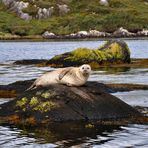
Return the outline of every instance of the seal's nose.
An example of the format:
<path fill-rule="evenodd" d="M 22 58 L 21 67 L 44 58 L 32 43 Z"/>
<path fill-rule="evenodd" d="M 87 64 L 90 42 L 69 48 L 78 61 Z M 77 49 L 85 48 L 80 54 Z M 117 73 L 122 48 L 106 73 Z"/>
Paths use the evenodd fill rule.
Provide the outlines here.
<path fill-rule="evenodd" d="M 84 72 L 86 73 L 87 71 L 85 68 Z"/>

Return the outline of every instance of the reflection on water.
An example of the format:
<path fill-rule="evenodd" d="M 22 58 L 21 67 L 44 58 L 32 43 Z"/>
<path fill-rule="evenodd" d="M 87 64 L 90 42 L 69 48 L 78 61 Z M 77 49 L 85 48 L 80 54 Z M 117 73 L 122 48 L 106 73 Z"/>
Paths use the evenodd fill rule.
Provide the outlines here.
<path fill-rule="evenodd" d="M 82 123 L 59 123 L 61 124 L 54 125 L 44 128 L 39 127 L 35 128 L 23 128 L 23 130 L 18 129 L 14 127 L 6 126 L 0 126 L 0 144 L 2 148 L 9 147 L 34 148 L 39 147 L 43 148 L 56 147 L 58 146 L 63 147 L 69 147 L 73 146 L 78 147 L 98 147 L 98 146 L 102 148 L 107 147 L 123 147 L 142 146 L 147 147 L 148 145 L 147 136 L 148 138 L 148 129 L 146 125 L 137 125 L 131 124 L 127 126 L 112 126 L 98 125 L 92 128 L 86 128 L 86 124 Z"/>
<path fill-rule="evenodd" d="M 11 128 L 7 126 L 0 126 L 0 147 L 4 147 L 2 148 L 9 147 L 19 147 L 21 145 L 25 145 L 29 144 L 28 145 L 35 142 L 35 139 L 30 137 L 28 137 L 24 135 L 22 137 L 20 134 L 21 132 L 22 131 L 16 128 Z"/>

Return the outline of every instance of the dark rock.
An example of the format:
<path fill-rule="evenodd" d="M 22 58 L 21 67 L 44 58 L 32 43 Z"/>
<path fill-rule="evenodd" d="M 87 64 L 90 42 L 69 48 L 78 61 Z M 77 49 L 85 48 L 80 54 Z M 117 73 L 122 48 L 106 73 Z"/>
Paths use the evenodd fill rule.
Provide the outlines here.
<path fill-rule="evenodd" d="M 0 120 L 4 119 L 8 121 L 26 124 L 31 123 L 29 124 L 38 123 L 50 123 L 56 121 L 66 121 L 89 120 L 112 120 L 128 118 L 134 117 L 141 116 L 141 114 L 133 108 L 119 99 L 107 93 L 102 89 L 101 85 L 96 82 L 88 82 L 85 86 L 79 87 L 70 87 L 63 85 L 57 84 L 49 86 L 45 88 L 39 88 L 35 90 L 27 91 L 23 93 L 15 99 L 11 101 L 0 106 Z"/>
<path fill-rule="evenodd" d="M 13 63 L 13 64 L 24 65 L 38 64 L 43 63 L 48 61 L 49 60 L 41 59 L 26 59 L 22 60 L 18 60 Z"/>
<path fill-rule="evenodd" d="M 13 98 L 20 95 L 21 94 L 28 88 L 29 88 L 34 81 L 34 79 L 31 80 L 19 81 L 6 85 L 0 85 L 0 98 Z M 125 91 L 140 90 L 148 90 L 148 85 L 136 84 L 109 84 L 97 83 L 97 86 L 103 91 L 107 93 L 114 93 L 119 91 L 121 92 Z M 95 82 L 87 82 L 86 86 L 87 85 L 92 85 L 94 84 L 95 86 Z"/>
<path fill-rule="evenodd" d="M 63 53 L 65 54 L 57 55 L 44 64 L 53 67 L 62 67 L 73 66 L 77 66 L 81 65 L 85 63 L 90 64 L 92 68 L 96 68 L 100 66 L 101 65 L 108 65 L 126 63 L 130 63 L 130 51 L 127 45 L 124 41 L 118 40 L 111 40 L 107 42 L 104 45 L 99 48 L 95 50 L 84 48 L 80 48 L 75 50 L 71 52 Z"/>

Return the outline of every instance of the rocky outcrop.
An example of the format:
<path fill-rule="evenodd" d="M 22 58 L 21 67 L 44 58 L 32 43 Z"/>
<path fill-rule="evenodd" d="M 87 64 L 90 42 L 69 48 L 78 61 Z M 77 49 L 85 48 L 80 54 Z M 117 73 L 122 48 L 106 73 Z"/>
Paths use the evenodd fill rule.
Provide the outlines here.
<path fill-rule="evenodd" d="M 125 37 L 135 37 L 148 36 L 148 30 L 144 29 L 142 31 L 138 31 L 137 33 L 130 32 L 126 29 L 125 29 L 122 27 L 121 27 L 112 33 L 102 32 L 97 30 L 81 31 L 76 32 L 78 33 L 73 33 L 65 35 L 55 35 L 54 33 L 50 33 L 47 31 L 44 32 L 42 36 L 45 38 L 50 38 L 48 39 L 52 38 L 57 39 L 65 38 L 72 39 L 87 38 L 98 38 L 113 37 L 118 37 L 116 38 Z M 46 33 L 47 35 L 49 37 L 46 37 Z M 45 37 L 44 35 L 45 33 Z"/>
<path fill-rule="evenodd" d="M 91 120 L 107 120 L 112 121 L 120 119 L 135 117 L 141 116 L 141 114 L 133 108 L 125 103 L 119 99 L 103 91 L 102 87 L 96 82 L 88 82 L 85 86 L 79 87 L 70 87 L 63 85 L 57 84 L 49 86 L 45 88 L 39 88 L 35 90 L 28 91 L 23 93 L 15 99 L 7 103 L 0 105 L 0 119 L 15 123 L 28 124 L 38 124 L 42 123 L 47 125 L 52 122 L 65 121 L 75 121 L 82 120 L 86 121 Z"/>
<path fill-rule="evenodd" d="M 62 5 L 56 4 L 58 5 L 54 7 L 52 6 L 48 8 L 43 8 L 39 7 L 34 4 L 34 1 L 24 2 L 25 1 L 9 0 L 2 0 L 3 3 L 8 7 L 10 11 L 14 12 L 21 18 L 25 20 L 30 20 L 34 18 L 35 19 L 46 19 L 51 17 L 54 12 L 54 8 L 55 10 L 57 6 L 57 8 L 59 13 L 59 15 L 63 15 L 67 14 L 70 10 L 70 9 L 67 4 Z M 34 9 L 34 13 L 32 14 L 24 12 L 26 8 L 29 9 Z M 28 10 L 31 11 L 33 10 Z"/>
<path fill-rule="evenodd" d="M 131 37 L 132 35 L 132 37 L 137 35 L 134 33 L 132 33 L 122 27 L 121 27 L 113 33 L 113 36 L 116 37 Z"/>
<path fill-rule="evenodd" d="M 38 10 L 36 16 L 37 19 L 43 19 L 50 18 L 52 15 L 54 11 L 54 7 L 51 7 L 47 9 L 48 8 L 39 8 L 38 6 Z"/>
<path fill-rule="evenodd" d="M 56 35 L 54 33 L 46 31 L 46 33 L 45 31 L 42 35 L 43 38 L 48 39 L 56 38 Z"/>
<path fill-rule="evenodd" d="M 111 34 L 110 33 L 102 32 L 95 30 L 90 30 L 89 32 L 89 36 L 92 37 L 110 37 Z"/>
<path fill-rule="evenodd" d="M 63 5 L 59 5 L 58 3 L 59 15 L 64 15 L 68 13 L 69 11 L 70 13 L 70 11 L 69 7 L 65 4 Z"/>
<path fill-rule="evenodd" d="M 21 18 L 25 20 L 31 20 L 32 19 L 32 15 L 31 17 L 28 13 L 24 13 L 23 10 L 24 9 L 28 7 L 29 3 L 27 2 L 20 1 L 10 0 L 2 0 L 2 1 L 9 9 L 9 10 L 14 12 Z"/>
<path fill-rule="evenodd" d="M 112 35 L 110 33 L 102 32 L 95 30 L 92 30 L 88 31 L 79 31 L 76 33 L 72 33 L 68 35 L 55 35 L 54 33 L 46 31 L 42 34 L 43 38 L 50 38 L 48 39 L 52 38 L 56 39 L 65 38 L 73 39 L 82 38 L 90 38 L 105 37 L 109 37 Z"/>
<path fill-rule="evenodd" d="M 144 29 L 142 31 L 138 31 L 137 34 L 140 36 L 148 36 L 148 30 Z"/>
<path fill-rule="evenodd" d="M 104 45 L 99 48 L 94 50 L 85 48 L 79 48 L 71 52 L 63 53 L 65 54 L 57 55 L 44 64 L 53 67 L 58 67 L 73 66 L 77 66 L 81 65 L 85 63 L 90 64 L 92 68 L 96 68 L 100 66 L 98 65 L 110 65 L 120 63 L 130 63 L 130 51 L 127 45 L 124 41 L 118 40 L 111 40 L 107 42 Z"/>

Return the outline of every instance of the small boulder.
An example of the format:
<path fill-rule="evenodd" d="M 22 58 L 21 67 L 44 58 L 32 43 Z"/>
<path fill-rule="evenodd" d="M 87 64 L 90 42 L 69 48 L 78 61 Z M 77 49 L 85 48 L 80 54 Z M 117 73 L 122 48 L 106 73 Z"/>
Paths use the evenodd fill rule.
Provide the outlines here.
<path fill-rule="evenodd" d="M 58 3 L 59 15 L 63 15 L 67 14 L 70 10 L 69 8 L 66 4 L 62 5 L 59 5 Z"/>
<path fill-rule="evenodd" d="M 148 30 L 144 29 L 142 31 L 138 31 L 137 34 L 140 36 L 148 36 Z"/>
<path fill-rule="evenodd" d="M 137 35 L 134 33 L 132 33 L 122 27 L 121 27 L 113 33 L 113 36 L 116 37 L 129 37 Z"/>
<path fill-rule="evenodd" d="M 46 31 L 46 33 L 45 31 L 42 35 L 43 38 L 49 39 L 57 37 L 56 36 L 54 33 Z"/>
<path fill-rule="evenodd" d="M 108 0 L 100 0 L 99 4 L 100 2 L 100 5 L 107 6 L 109 5 Z"/>

